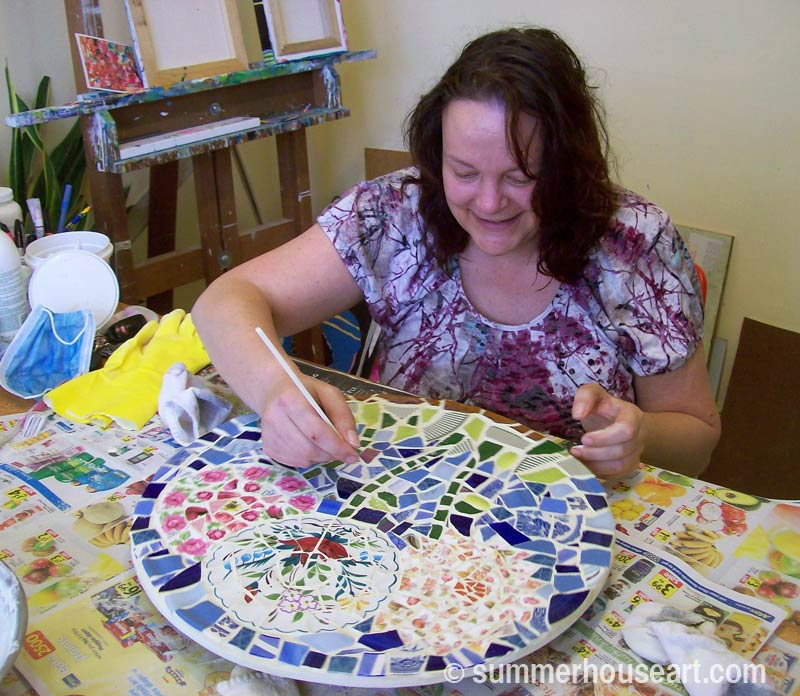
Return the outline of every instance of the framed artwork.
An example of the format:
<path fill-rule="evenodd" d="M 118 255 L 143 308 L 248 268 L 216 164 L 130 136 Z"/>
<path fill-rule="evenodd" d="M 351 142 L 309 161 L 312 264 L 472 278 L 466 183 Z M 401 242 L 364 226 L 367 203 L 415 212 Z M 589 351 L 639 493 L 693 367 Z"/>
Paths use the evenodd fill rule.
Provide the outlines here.
<path fill-rule="evenodd" d="M 77 33 L 75 35 L 84 72 L 87 88 L 120 92 L 131 92 L 141 90 L 143 85 L 131 46 L 110 41 L 100 38 Z"/>
<path fill-rule="evenodd" d="M 124 0 L 134 44 L 146 87 L 160 86 L 167 87 L 184 81 L 244 70 L 249 67 L 237 8 L 235 0 Z"/>
<path fill-rule="evenodd" d="M 347 42 L 339 0 L 254 0 L 257 22 L 266 24 L 268 28 L 270 45 L 277 63 L 330 53 L 347 51 Z"/>

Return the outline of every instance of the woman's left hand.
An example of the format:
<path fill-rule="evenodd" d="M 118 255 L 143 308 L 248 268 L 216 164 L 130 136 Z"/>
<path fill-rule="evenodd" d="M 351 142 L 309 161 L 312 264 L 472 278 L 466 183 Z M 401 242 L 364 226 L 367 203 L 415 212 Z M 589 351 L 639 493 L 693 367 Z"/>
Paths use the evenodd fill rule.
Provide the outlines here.
<path fill-rule="evenodd" d="M 586 384 L 577 389 L 572 408 L 572 416 L 582 424 L 586 432 L 581 439 L 581 443 L 570 450 L 571 454 L 580 460 L 600 478 L 619 478 L 628 475 L 639 467 L 644 446 L 644 415 L 640 408 L 632 403 L 612 396 L 597 384 Z"/>

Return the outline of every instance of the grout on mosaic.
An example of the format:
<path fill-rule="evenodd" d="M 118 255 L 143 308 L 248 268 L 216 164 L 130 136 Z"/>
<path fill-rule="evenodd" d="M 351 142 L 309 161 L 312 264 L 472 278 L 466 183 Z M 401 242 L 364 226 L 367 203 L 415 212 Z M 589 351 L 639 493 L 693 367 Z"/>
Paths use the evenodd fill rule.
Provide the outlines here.
<path fill-rule="evenodd" d="M 272 462 L 261 453 L 259 422 L 252 413 L 233 419 L 179 453 L 153 477 L 136 508 L 131 537 L 133 559 L 139 579 L 152 602 L 181 632 L 230 661 L 269 673 L 325 683 L 358 686 L 409 686 L 443 681 L 446 665 L 457 663 L 467 672 L 486 662 L 510 662 L 547 643 L 573 623 L 601 590 L 610 566 L 614 524 L 601 483 L 557 442 L 482 412 L 466 412 L 448 403 L 375 396 L 351 402 L 360 437 L 362 460 L 354 465 L 334 463 L 297 471 Z"/>

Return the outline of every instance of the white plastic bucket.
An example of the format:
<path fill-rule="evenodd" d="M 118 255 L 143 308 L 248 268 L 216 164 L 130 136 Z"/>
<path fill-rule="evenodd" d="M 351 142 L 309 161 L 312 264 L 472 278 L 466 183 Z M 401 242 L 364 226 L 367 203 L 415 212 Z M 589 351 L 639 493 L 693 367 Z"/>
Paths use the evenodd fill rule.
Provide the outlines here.
<path fill-rule="evenodd" d="M 93 231 L 69 231 L 49 235 L 31 242 L 26 249 L 24 259 L 26 264 L 33 270 L 39 267 L 45 259 L 59 252 L 80 250 L 89 252 L 98 256 L 110 265 L 113 246 L 107 235 Z"/>

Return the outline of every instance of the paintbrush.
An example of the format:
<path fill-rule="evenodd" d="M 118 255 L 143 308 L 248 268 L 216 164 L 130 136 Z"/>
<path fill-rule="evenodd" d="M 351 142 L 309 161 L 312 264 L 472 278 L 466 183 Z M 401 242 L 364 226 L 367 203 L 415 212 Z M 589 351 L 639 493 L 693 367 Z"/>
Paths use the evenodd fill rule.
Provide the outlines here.
<path fill-rule="evenodd" d="M 301 393 L 306 400 L 314 409 L 321 419 L 335 431 L 338 432 L 330 419 L 300 380 L 296 373 L 287 362 L 281 353 L 260 327 L 255 327 L 255 331 L 262 341 L 270 351 L 281 367 Z M 359 454 L 359 459 L 361 463 L 366 464 L 363 460 Z"/>

